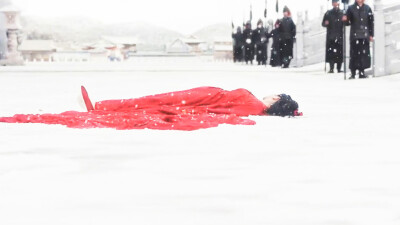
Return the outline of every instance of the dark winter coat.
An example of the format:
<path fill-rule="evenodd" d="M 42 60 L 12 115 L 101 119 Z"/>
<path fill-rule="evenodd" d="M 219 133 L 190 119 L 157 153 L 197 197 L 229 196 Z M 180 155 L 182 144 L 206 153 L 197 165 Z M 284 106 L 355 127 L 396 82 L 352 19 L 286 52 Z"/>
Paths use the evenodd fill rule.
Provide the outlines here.
<path fill-rule="evenodd" d="M 263 28 L 258 28 L 253 31 L 253 41 L 255 45 L 267 44 L 270 36 L 266 28 L 262 27 Z"/>
<path fill-rule="evenodd" d="M 244 44 L 244 55 L 245 57 L 244 60 L 247 61 L 245 62 L 254 60 L 254 45 L 255 47 L 253 40 L 253 30 L 250 28 L 246 28 L 243 32 L 243 39 L 245 43 Z"/>
<path fill-rule="evenodd" d="M 244 43 L 243 36 L 243 34 L 241 33 L 234 33 L 236 34 L 232 34 L 232 37 L 234 41 L 233 43 L 234 47 L 242 47 Z"/>
<path fill-rule="evenodd" d="M 287 39 L 285 40 L 292 39 L 292 40 L 295 38 L 296 34 L 296 26 L 293 21 L 291 17 L 284 17 L 281 21 L 278 29 L 280 34 L 281 39 Z"/>
<path fill-rule="evenodd" d="M 322 22 L 322 26 L 327 28 L 326 47 L 326 62 L 333 63 L 343 63 L 343 28 L 344 24 L 342 20 L 343 16 L 343 12 L 339 9 L 334 8 L 326 12 Z M 327 20 L 329 23 L 327 26 L 325 23 Z"/>
<path fill-rule="evenodd" d="M 258 28 L 253 31 L 253 42 L 255 43 L 255 47 L 257 59 L 258 62 L 266 65 L 267 57 L 268 56 L 267 52 L 268 40 L 270 37 L 270 36 L 266 28 L 262 27 L 260 28 Z"/>
<path fill-rule="evenodd" d="M 343 37 L 343 28 L 344 24 L 342 20 L 343 14 L 343 12 L 339 9 L 332 9 L 328 11 L 327 11 L 324 17 L 322 22 L 322 26 L 327 28 L 327 40 L 337 40 L 341 43 L 342 43 Z M 324 25 L 327 20 L 329 23 L 328 25 Z"/>
<path fill-rule="evenodd" d="M 346 25 L 351 25 L 351 27 L 350 36 L 351 40 L 364 39 L 369 39 L 370 36 L 374 37 L 374 17 L 373 13 L 371 9 L 368 5 L 364 4 L 361 7 L 356 3 L 349 7 L 346 14 L 348 19 Z"/>
<path fill-rule="evenodd" d="M 290 17 L 284 17 L 281 21 L 278 29 L 280 38 L 280 59 L 284 67 L 286 68 L 289 66 L 290 62 L 293 57 L 293 49 L 296 33 L 296 26 L 293 21 Z"/>
<path fill-rule="evenodd" d="M 273 41 L 271 49 L 271 54 L 270 65 L 274 67 L 276 66 L 280 66 L 282 65 L 280 59 L 280 40 L 279 33 L 278 29 L 275 29 L 270 33 L 270 37 L 271 36 Z"/>
<path fill-rule="evenodd" d="M 241 33 L 238 33 L 232 34 L 233 42 L 233 50 L 234 62 L 241 61 L 242 61 L 243 57 L 243 50 L 244 42 L 243 33 L 239 32 Z"/>

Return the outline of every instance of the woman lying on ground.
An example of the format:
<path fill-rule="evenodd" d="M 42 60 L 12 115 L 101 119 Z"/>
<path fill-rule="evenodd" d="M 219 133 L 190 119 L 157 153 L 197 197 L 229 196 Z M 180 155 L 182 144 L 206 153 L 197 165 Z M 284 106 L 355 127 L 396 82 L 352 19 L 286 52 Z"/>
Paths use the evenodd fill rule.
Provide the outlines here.
<path fill-rule="evenodd" d="M 253 115 L 262 116 L 268 115 L 293 117 L 303 115 L 298 110 L 298 104 L 288 95 L 284 94 L 265 97 L 262 101 L 256 98 L 252 93 L 245 89 L 240 89 L 229 91 L 213 87 L 201 87 L 188 90 L 161 94 L 132 99 L 118 100 L 109 100 L 97 102 L 93 108 L 85 90 L 82 86 L 82 91 L 88 112 L 82 112 L 70 111 L 59 114 L 25 115 L 18 114 L 12 117 L 0 117 L 0 122 L 11 123 L 33 123 L 56 124 L 65 125 L 72 128 L 113 128 L 122 130 L 135 129 L 184 130 L 195 130 L 205 128 L 215 127 L 220 124 L 247 125 L 255 125 L 254 121 L 241 118 Z"/>

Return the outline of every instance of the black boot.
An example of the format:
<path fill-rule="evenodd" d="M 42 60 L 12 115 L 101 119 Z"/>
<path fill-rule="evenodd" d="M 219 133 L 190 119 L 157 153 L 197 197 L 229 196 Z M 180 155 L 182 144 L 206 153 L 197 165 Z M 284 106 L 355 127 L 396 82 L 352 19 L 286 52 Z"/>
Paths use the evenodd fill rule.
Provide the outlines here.
<path fill-rule="evenodd" d="M 351 70 L 351 77 L 350 75 L 349 79 L 355 79 L 356 70 Z"/>
<path fill-rule="evenodd" d="M 368 77 L 366 76 L 364 70 L 360 70 L 359 73 L 359 77 L 360 79 L 364 79 Z"/>
<path fill-rule="evenodd" d="M 328 73 L 334 73 L 334 63 L 330 62 L 329 65 L 330 63 L 330 69 Z"/>

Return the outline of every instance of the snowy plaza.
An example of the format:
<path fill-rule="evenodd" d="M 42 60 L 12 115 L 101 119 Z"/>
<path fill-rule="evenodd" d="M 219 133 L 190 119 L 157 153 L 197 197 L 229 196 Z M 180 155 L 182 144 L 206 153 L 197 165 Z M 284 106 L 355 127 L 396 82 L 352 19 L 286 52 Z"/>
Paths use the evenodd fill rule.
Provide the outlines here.
<path fill-rule="evenodd" d="M 188 132 L 182 131 L 92 129 L 72 129 L 60 125 L 0 123 L 0 224 L 11 225 L 39 224 L 44 225 L 64 224 L 69 225 L 83 224 L 198 225 L 400 225 L 400 181 L 396 177 L 400 169 L 399 136 L 400 118 L 400 75 L 344 81 L 343 74 L 324 74 L 322 64 L 285 70 L 204 60 L 164 59 L 95 64 L 91 63 L 34 63 L 21 67 L 0 67 L 0 115 L 58 113 L 71 110 L 85 111 L 80 94 L 80 86 L 85 85 L 93 101 L 130 98 L 203 86 L 213 86 L 231 90 L 244 87 L 260 98 L 267 95 L 285 93 L 290 94 L 299 104 L 304 116 L 295 118 L 265 116 L 251 117 L 257 124 L 253 126 L 222 125 L 218 127 Z"/>

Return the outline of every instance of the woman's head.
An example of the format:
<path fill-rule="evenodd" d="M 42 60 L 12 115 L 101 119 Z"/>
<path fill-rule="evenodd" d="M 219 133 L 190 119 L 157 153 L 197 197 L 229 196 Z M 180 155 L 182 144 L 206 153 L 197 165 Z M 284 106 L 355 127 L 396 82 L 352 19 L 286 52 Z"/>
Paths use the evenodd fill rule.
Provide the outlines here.
<path fill-rule="evenodd" d="M 298 112 L 299 104 L 291 98 L 290 95 L 282 94 L 281 95 L 277 95 L 281 98 L 280 99 L 270 106 L 266 111 L 268 115 L 285 117 L 286 116 L 301 116 L 302 114 Z"/>

